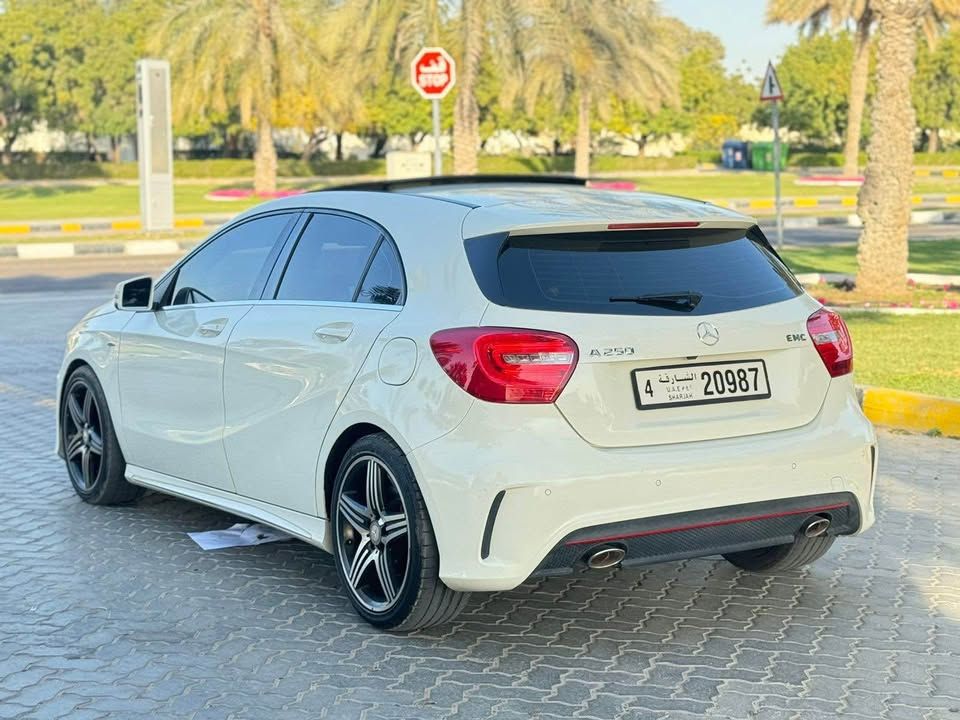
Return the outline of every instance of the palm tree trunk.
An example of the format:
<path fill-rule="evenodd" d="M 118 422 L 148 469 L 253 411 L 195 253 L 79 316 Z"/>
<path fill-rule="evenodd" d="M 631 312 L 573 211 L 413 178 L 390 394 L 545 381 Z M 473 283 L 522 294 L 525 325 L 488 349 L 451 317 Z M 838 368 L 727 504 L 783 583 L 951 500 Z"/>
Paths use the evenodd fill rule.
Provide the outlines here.
<path fill-rule="evenodd" d="M 940 132 L 939 128 L 931 128 L 928 133 L 928 147 L 927 149 L 929 153 L 936 153 L 939 151 L 940 141 Z"/>
<path fill-rule="evenodd" d="M 855 52 L 851 73 L 848 112 L 844 153 L 844 176 L 852 177 L 859 174 L 858 160 L 862 127 L 862 121 L 867 89 L 870 59 L 870 32 L 873 16 L 870 10 L 866 9 L 861 16 L 857 24 Z"/>
<path fill-rule="evenodd" d="M 581 90 L 578 105 L 578 119 L 575 148 L 575 163 L 574 172 L 577 177 L 588 177 L 590 166 L 590 96 L 586 90 Z"/>
<path fill-rule="evenodd" d="M 924 0 L 871 0 L 879 21 L 876 78 L 876 94 L 871 113 L 872 132 L 868 147 L 868 159 L 864 183 L 859 193 L 858 212 L 863 224 L 863 231 L 859 240 L 857 288 L 865 297 L 879 298 L 905 290 L 908 265 L 908 236 L 911 187 L 913 175 L 913 139 L 915 128 L 915 114 L 912 103 L 911 83 L 915 68 L 916 34 Z"/>
<path fill-rule="evenodd" d="M 257 60 L 260 65 L 260 87 L 256 100 L 257 143 L 254 158 L 254 189 L 256 193 L 273 193 L 276 189 L 277 156 L 272 133 L 272 108 L 275 97 L 275 57 L 273 40 L 272 7 L 274 0 L 253 0 L 257 21 Z"/>
<path fill-rule="evenodd" d="M 257 137 L 256 150 L 254 156 L 254 191 L 259 194 L 276 192 L 277 157 L 272 132 L 272 122 L 269 115 L 269 111 L 262 111 L 258 114 L 257 129 Z"/>
<path fill-rule="evenodd" d="M 482 20 L 480 4 L 483 0 L 463 0 L 464 34 L 464 53 L 461 70 L 458 74 L 458 82 L 459 86 L 454 111 L 454 174 L 477 174 L 477 156 L 479 144 L 479 112 L 475 95 L 475 87 L 482 48 Z"/>

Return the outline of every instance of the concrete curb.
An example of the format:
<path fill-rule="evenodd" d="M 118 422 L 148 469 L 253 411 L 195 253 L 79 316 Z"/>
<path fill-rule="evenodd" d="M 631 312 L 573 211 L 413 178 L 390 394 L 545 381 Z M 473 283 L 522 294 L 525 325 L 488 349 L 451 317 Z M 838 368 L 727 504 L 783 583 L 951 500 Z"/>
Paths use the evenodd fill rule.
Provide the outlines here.
<path fill-rule="evenodd" d="M 858 215 L 852 213 L 848 215 L 785 217 L 783 221 L 785 229 L 805 229 L 823 226 L 863 227 Z M 910 225 L 923 225 L 960 222 L 960 211 L 928 210 L 913 210 L 911 214 Z M 745 208 L 733 208 L 741 211 Z"/>
<path fill-rule="evenodd" d="M 926 433 L 937 432 L 946 436 L 960 438 L 960 400 L 956 400 L 934 396 L 890 389 L 864 386 L 858 388 L 858 393 L 864 413 L 874 424 L 900 429 Z"/>
<path fill-rule="evenodd" d="M 855 275 L 841 273 L 812 273 L 797 273 L 795 276 L 802 285 L 815 285 L 825 283 L 832 283 L 855 282 Z M 960 286 L 960 275 L 951 275 L 920 273 L 908 273 L 907 279 L 918 285 L 935 286 Z"/>
<path fill-rule="evenodd" d="M 0 224 L 0 236 L 11 235 L 46 234 L 115 231 L 142 231 L 142 223 L 138 219 L 128 219 L 63 222 L 34 222 L 7 224 Z M 222 224 L 229 215 L 211 215 L 209 216 L 177 218 L 174 222 L 174 229 L 193 229 Z"/>
<path fill-rule="evenodd" d="M 825 216 L 807 215 L 784 218 L 784 227 L 788 229 L 802 229 L 830 225 L 861 227 L 861 222 L 856 213 L 856 196 L 840 197 L 806 197 L 784 198 L 782 206 L 785 210 L 838 209 L 850 209 L 850 214 Z M 143 225 L 138 218 L 119 218 L 121 219 L 81 220 L 59 222 L 45 221 L 0 224 L 0 237 L 36 234 L 49 234 L 115 231 L 140 231 Z M 943 205 L 954 205 L 960 207 L 960 195 L 933 194 L 912 197 L 913 204 L 921 206 L 930 205 L 933 209 L 919 209 L 911 212 L 911 224 L 919 225 L 960 222 L 960 210 L 943 210 Z M 774 211 L 773 198 L 713 200 L 715 205 L 749 213 L 756 211 L 769 211 L 764 218 Z M 194 229 L 219 225 L 232 217 L 231 212 L 198 216 L 177 218 L 174 223 L 174 229 Z"/>
<path fill-rule="evenodd" d="M 119 242 L 84 242 L 74 243 L 51 241 L 0 245 L 0 258 L 25 259 L 43 259 L 77 257 L 96 255 L 120 255 L 137 256 L 178 255 L 191 249 L 198 244 L 199 240 L 158 239 L 160 240 L 142 240 Z"/>

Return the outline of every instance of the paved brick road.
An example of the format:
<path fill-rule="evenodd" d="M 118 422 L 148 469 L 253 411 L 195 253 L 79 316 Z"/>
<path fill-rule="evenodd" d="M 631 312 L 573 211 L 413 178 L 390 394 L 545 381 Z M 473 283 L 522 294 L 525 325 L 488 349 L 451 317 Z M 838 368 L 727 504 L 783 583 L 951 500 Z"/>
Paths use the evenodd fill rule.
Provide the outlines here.
<path fill-rule="evenodd" d="M 76 294 L 0 297 L 0 717 L 71 718 L 121 717 L 272 718 L 628 718 L 823 718 L 841 714 L 863 718 L 960 718 L 960 442 L 883 434 L 878 526 L 865 537 L 842 542 L 810 572 L 770 577 L 746 576 L 723 562 L 709 559 L 537 582 L 507 593 L 476 597 L 455 625 L 405 638 L 378 633 L 354 619 L 327 555 L 298 541 L 216 552 L 199 551 L 184 532 L 228 526 L 233 517 L 154 494 L 130 508 L 95 508 L 77 501 L 53 452 L 52 385 L 65 331 L 93 298 Z"/>

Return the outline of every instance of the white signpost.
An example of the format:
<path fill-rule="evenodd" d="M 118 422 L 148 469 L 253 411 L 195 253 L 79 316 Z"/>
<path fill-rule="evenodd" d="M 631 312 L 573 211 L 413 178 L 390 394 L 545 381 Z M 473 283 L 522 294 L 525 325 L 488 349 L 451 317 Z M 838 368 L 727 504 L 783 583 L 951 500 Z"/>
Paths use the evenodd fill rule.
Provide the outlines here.
<path fill-rule="evenodd" d="M 777 240 L 777 248 L 783 248 L 783 225 L 781 205 L 780 161 L 781 157 L 779 130 L 779 102 L 783 100 L 784 96 L 772 62 L 768 62 L 768 66 L 763 80 L 760 97 L 760 101 L 772 102 L 772 122 L 774 135 L 773 154 L 773 159 L 775 183 L 775 201 Z"/>
<path fill-rule="evenodd" d="M 440 145 L 440 100 L 448 94 L 455 84 L 456 77 L 454 60 L 442 47 L 425 47 L 418 52 L 411 64 L 411 80 L 414 87 L 424 98 L 433 101 L 434 175 L 442 175 L 442 155 Z"/>
<path fill-rule="evenodd" d="M 170 71 L 169 63 L 164 60 L 143 59 L 136 62 L 137 106 L 137 142 L 142 228 L 148 231 L 173 229 L 174 224 L 172 138 L 171 124 Z"/>

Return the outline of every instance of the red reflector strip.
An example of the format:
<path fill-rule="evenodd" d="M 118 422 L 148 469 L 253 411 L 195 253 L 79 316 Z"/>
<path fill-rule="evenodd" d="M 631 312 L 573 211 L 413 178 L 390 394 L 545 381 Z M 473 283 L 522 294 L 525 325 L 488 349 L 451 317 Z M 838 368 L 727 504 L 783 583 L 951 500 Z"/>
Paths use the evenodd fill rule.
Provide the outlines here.
<path fill-rule="evenodd" d="M 656 529 L 618 535 L 570 541 L 564 544 L 570 546 L 588 544 L 594 544 L 641 537 L 659 534 L 664 534 L 753 521 L 763 520 L 795 515 L 809 514 L 848 507 L 850 503 L 837 504 L 785 511 L 738 518 L 734 518 L 660 529 Z"/>
<path fill-rule="evenodd" d="M 692 228 L 699 227 L 700 222 L 692 221 L 676 221 L 672 222 L 668 221 L 666 222 L 648 222 L 626 223 L 616 223 L 608 224 L 607 229 L 610 230 L 651 229 L 671 229 Z"/>

